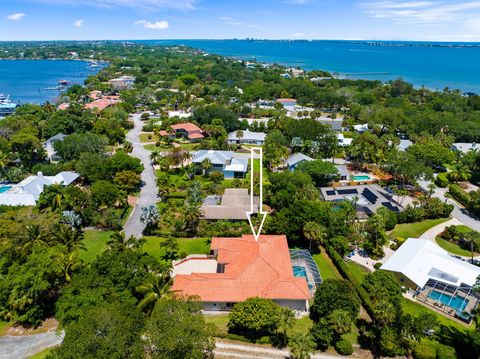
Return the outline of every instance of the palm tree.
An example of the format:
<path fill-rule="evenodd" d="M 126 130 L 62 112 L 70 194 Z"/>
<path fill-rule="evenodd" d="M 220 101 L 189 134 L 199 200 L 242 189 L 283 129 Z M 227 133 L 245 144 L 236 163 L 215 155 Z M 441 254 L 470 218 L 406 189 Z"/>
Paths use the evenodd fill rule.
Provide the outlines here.
<path fill-rule="evenodd" d="M 241 130 L 237 130 L 235 134 L 236 137 L 239 144 L 240 144 L 241 140 L 244 136 L 244 132 Z"/>
<path fill-rule="evenodd" d="M 86 250 L 86 246 L 83 242 L 84 236 L 83 230 L 77 228 L 73 228 L 69 226 L 64 224 L 65 225 L 60 225 L 56 226 L 55 231 L 54 237 L 55 241 L 66 246 L 68 252 L 83 250 L 87 251 Z"/>
<path fill-rule="evenodd" d="M 316 345 L 311 335 L 307 332 L 303 332 L 294 336 L 289 340 L 290 356 L 291 359 L 310 359 L 313 352 L 314 352 Z"/>
<path fill-rule="evenodd" d="M 143 239 L 137 239 L 132 236 L 128 238 L 125 238 L 125 234 L 122 232 L 114 232 L 110 237 L 106 244 L 111 249 L 119 252 L 123 252 L 130 248 L 135 250 L 141 248 L 146 241 Z"/>
<path fill-rule="evenodd" d="M 66 253 L 60 252 L 56 259 L 57 264 L 62 272 L 67 283 L 71 281 L 71 276 L 74 271 L 79 268 L 81 264 L 78 259 L 78 252 L 77 250 Z"/>
<path fill-rule="evenodd" d="M 294 313 L 291 309 L 283 307 L 282 307 L 280 311 L 278 321 L 279 325 L 278 326 L 281 331 L 282 335 L 282 338 L 283 346 L 286 346 L 288 341 L 288 336 L 287 331 L 294 325 L 295 321 L 295 317 Z"/>
<path fill-rule="evenodd" d="M 187 162 L 192 159 L 192 155 L 191 154 L 189 151 L 183 151 L 181 155 L 182 159 L 182 163 L 181 163 L 183 167 L 183 165 L 186 161 Z"/>
<path fill-rule="evenodd" d="M 133 146 L 131 142 L 126 141 L 124 144 L 123 148 L 126 153 L 131 153 L 133 150 Z"/>
<path fill-rule="evenodd" d="M 204 172 L 204 176 L 205 176 L 209 173 L 208 172 L 212 167 L 212 163 L 210 159 L 209 158 L 205 158 L 201 163 L 201 166 Z"/>
<path fill-rule="evenodd" d="M 138 304 L 138 308 L 143 311 L 150 315 L 157 301 L 168 296 L 171 282 L 171 278 L 167 272 L 161 273 L 149 273 L 146 278 L 145 282 L 136 287 L 136 291 L 143 296 L 143 297 Z"/>
<path fill-rule="evenodd" d="M 159 164 L 158 163 L 161 157 L 161 152 L 157 150 L 155 150 L 150 153 L 150 159 L 153 165 Z"/>
<path fill-rule="evenodd" d="M 44 229 L 43 227 L 36 223 L 26 225 L 24 235 L 22 241 L 24 243 L 21 250 L 24 253 L 28 252 L 32 247 L 36 245 L 41 246 L 47 246 L 51 239 L 48 233 Z"/>
<path fill-rule="evenodd" d="M 312 242 L 315 242 L 322 245 L 327 236 L 327 233 L 325 227 L 318 223 L 310 221 L 310 222 L 305 223 L 304 227 L 303 228 L 303 233 L 305 237 L 309 242 L 309 249 L 311 253 L 312 247 Z"/>
<path fill-rule="evenodd" d="M 352 325 L 352 319 L 347 311 L 341 309 L 337 309 L 330 314 L 328 319 L 329 325 L 333 330 L 338 338 L 347 333 L 351 331 Z"/>
<path fill-rule="evenodd" d="M 8 178 L 9 180 L 8 172 L 7 174 L 6 168 L 10 162 L 10 156 L 6 153 L 1 150 L 0 151 L 0 167 L 2 170 L 7 180 Z"/>

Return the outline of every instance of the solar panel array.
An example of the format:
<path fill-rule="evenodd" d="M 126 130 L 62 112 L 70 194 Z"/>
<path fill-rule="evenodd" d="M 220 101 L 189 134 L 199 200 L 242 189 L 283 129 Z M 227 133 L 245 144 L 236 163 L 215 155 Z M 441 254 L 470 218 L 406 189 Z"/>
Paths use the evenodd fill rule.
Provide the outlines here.
<path fill-rule="evenodd" d="M 365 187 L 362 193 L 362 194 L 371 204 L 375 204 L 377 202 L 378 196 L 373 193 L 370 189 L 366 188 Z"/>

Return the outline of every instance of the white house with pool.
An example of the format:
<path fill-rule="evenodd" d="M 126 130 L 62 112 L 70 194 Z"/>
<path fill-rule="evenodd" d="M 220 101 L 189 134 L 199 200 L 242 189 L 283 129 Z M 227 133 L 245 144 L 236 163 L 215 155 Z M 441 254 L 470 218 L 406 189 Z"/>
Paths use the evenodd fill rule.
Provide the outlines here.
<path fill-rule="evenodd" d="M 382 265 L 381 269 L 394 273 L 401 283 L 413 293 L 415 299 L 446 315 L 451 316 L 468 323 L 472 320 L 473 316 L 471 315 L 477 306 L 480 298 L 480 294 L 475 292 L 472 288 L 480 274 L 480 268 L 465 261 L 454 257 L 431 240 L 410 238 Z"/>

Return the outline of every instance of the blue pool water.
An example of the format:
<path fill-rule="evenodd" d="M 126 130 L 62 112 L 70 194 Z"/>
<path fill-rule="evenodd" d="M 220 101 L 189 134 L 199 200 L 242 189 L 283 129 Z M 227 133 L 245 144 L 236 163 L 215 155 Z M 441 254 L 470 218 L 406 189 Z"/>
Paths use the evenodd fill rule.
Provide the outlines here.
<path fill-rule="evenodd" d="M 480 43 L 474 43 L 465 44 L 459 43 L 438 43 L 390 41 L 375 42 L 367 41 L 333 41 L 317 40 L 313 41 L 221 40 L 141 40 L 140 43 L 167 45 L 184 45 L 205 50 L 210 53 L 247 59 L 255 58 L 259 61 L 270 63 L 277 63 L 309 69 L 318 69 L 347 74 L 349 78 L 361 78 L 385 81 L 401 77 L 417 86 L 424 86 L 434 89 L 443 89 L 447 87 L 480 93 Z"/>
<path fill-rule="evenodd" d="M 296 265 L 292 266 L 293 272 L 295 277 L 304 277 L 307 282 L 309 290 L 313 288 L 313 285 L 309 283 L 306 270 L 303 266 L 294 266 Z"/>
<path fill-rule="evenodd" d="M 435 300 L 439 301 L 445 305 L 450 307 L 454 309 L 459 312 L 462 312 L 468 304 L 468 300 L 463 299 L 462 297 L 458 296 L 453 297 L 453 296 L 433 290 L 429 293 L 428 297 Z"/>
<path fill-rule="evenodd" d="M 354 175 L 353 177 L 355 181 L 364 181 L 372 179 L 367 175 Z"/>
<path fill-rule="evenodd" d="M 0 193 L 3 193 L 9 190 L 10 188 L 11 190 L 11 186 L 0 186 Z"/>

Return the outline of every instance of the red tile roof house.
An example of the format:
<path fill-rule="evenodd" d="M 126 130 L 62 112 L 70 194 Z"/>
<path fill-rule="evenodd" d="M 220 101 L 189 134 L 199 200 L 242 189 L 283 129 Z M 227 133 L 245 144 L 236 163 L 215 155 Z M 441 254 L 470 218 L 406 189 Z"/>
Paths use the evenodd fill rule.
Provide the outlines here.
<path fill-rule="evenodd" d="M 202 303 L 205 311 L 220 311 L 231 310 L 234 304 L 253 297 L 269 298 L 280 305 L 303 312 L 308 310 L 309 289 L 305 277 L 294 277 L 286 235 L 261 235 L 257 243 L 252 235 L 244 235 L 240 238 L 212 238 L 211 247 L 211 255 L 191 255 L 182 260 L 174 261 L 172 274 L 174 281 L 171 290 L 178 295 L 197 296 Z"/>
<path fill-rule="evenodd" d="M 192 123 L 183 123 L 179 124 L 176 124 L 171 126 L 172 129 L 176 135 L 180 135 L 187 138 L 191 142 L 201 141 L 204 137 L 202 129 Z"/>

